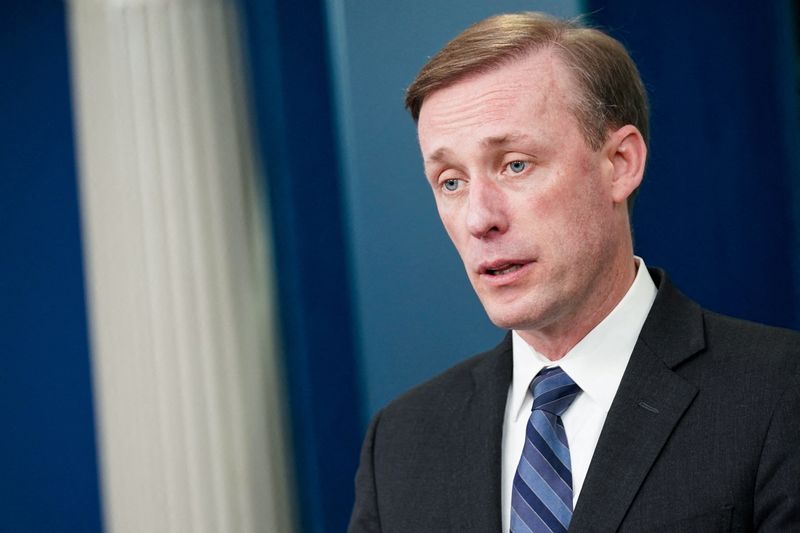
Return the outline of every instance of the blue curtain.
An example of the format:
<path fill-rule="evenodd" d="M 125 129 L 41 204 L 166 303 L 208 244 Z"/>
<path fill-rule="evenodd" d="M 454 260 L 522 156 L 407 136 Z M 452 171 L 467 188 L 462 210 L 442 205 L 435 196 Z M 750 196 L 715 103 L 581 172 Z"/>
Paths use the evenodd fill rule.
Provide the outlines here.
<path fill-rule="evenodd" d="M 800 182 L 798 174 L 798 122 L 794 16 L 789 2 L 742 3 L 717 1 L 664 3 L 613 0 L 587 2 L 593 20 L 627 45 L 638 65 L 651 97 L 651 142 L 648 166 L 633 218 L 636 250 L 651 264 L 663 266 L 682 290 L 712 310 L 769 324 L 792 327 L 800 327 Z"/>
<path fill-rule="evenodd" d="M 16 0 L 4 3 L 0 24 L 0 223 L 0 457 L 0 532 L 97 532 L 102 530 L 84 291 L 80 227 L 64 2 L 53 0 L 35 2 Z"/>
<path fill-rule="evenodd" d="M 344 227 L 339 159 L 337 151 L 324 1 L 241 0 L 246 28 L 253 105 L 268 188 L 276 263 L 281 329 L 290 408 L 299 518 L 303 532 L 345 531 L 353 499 L 353 480 L 363 430 L 355 370 L 356 352 L 348 249 Z"/>

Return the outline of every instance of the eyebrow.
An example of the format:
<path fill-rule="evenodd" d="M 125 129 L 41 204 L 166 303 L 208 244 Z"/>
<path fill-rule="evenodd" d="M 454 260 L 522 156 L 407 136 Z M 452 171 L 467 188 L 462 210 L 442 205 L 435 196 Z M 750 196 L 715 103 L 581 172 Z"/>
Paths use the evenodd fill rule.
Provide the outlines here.
<path fill-rule="evenodd" d="M 532 139 L 528 135 L 521 133 L 510 133 L 505 135 L 487 137 L 481 140 L 480 144 L 490 147 L 496 147 L 522 141 L 529 141 Z M 433 163 L 439 163 L 446 159 L 451 150 L 445 147 L 440 147 L 423 160 L 426 166 Z"/>
<path fill-rule="evenodd" d="M 447 154 L 451 151 L 447 148 L 442 147 L 434 151 L 434 152 L 424 159 L 424 164 L 426 166 L 432 163 L 436 163 L 441 162 L 445 159 Z"/>
<path fill-rule="evenodd" d="M 486 146 L 499 146 L 511 143 L 530 140 L 530 136 L 520 133 L 511 133 L 500 136 L 488 137 L 482 140 L 481 143 Z"/>

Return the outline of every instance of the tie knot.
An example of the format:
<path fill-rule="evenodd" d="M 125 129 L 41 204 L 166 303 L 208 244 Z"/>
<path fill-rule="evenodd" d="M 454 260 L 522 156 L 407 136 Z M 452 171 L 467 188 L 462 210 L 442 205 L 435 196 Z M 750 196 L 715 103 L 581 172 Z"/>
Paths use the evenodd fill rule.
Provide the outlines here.
<path fill-rule="evenodd" d="M 581 389 L 560 367 L 551 367 L 543 370 L 534 377 L 530 387 L 533 397 L 533 405 L 532 410 L 541 410 L 559 416 L 567 409 Z"/>

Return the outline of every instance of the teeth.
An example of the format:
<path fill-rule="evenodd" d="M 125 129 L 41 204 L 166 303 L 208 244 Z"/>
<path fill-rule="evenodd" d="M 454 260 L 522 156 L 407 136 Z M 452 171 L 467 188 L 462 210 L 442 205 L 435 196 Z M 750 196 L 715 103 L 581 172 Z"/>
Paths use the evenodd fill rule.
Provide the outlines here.
<path fill-rule="evenodd" d="M 502 275 L 510 273 L 515 271 L 522 267 L 520 266 L 522 265 L 511 265 L 501 269 L 491 270 L 489 270 L 490 274 L 495 275 Z"/>

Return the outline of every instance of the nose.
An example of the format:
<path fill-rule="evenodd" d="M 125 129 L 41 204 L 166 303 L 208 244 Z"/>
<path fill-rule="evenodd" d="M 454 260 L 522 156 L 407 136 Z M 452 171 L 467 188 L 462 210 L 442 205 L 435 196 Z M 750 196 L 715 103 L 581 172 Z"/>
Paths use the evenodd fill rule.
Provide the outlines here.
<path fill-rule="evenodd" d="M 483 239 L 499 234 L 505 233 L 508 228 L 508 223 L 505 194 L 495 180 L 488 178 L 477 178 L 470 181 L 466 221 L 468 231 L 476 238 Z"/>

